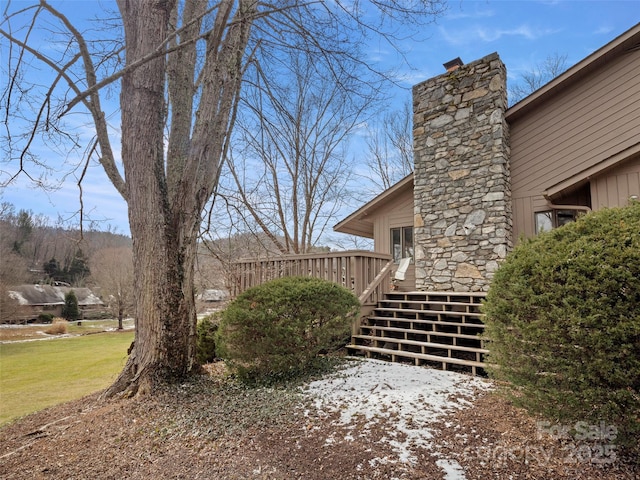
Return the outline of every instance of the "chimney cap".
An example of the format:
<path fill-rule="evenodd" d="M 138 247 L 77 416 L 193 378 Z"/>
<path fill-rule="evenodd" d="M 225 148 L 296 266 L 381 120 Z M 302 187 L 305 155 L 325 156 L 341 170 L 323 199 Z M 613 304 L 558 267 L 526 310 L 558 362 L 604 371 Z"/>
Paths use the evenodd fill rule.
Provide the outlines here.
<path fill-rule="evenodd" d="M 447 71 L 453 71 L 464 65 L 464 62 L 459 58 L 461 57 L 456 57 L 456 58 L 450 61 L 443 64 L 443 65 Z"/>

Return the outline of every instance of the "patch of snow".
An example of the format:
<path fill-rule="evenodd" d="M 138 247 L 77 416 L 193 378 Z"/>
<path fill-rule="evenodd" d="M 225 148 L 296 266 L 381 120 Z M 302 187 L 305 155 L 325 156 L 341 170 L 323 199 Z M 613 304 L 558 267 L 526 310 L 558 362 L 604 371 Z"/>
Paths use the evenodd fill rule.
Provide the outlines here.
<path fill-rule="evenodd" d="M 341 370 L 320 380 L 309 383 L 304 393 L 312 398 L 316 413 L 325 414 L 340 413 L 336 423 L 353 429 L 359 423 L 359 435 L 363 436 L 382 419 L 391 419 L 394 426 L 381 441 L 391 446 L 396 458 L 377 458 L 372 460 L 373 464 L 396 463 L 415 463 L 417 459 L 413 453 L 416 448 L 434 449 L 429 440 L 433 436 L 430 425 L 452 410 L 468 407 L 477 388 L 490 389 L 492 384 L 487 380 L 463 374 L 429 368 L 369 359 L 352 360 Z M 441 467 L 447 471 L 447 475 L 463 475 L 459 476 L 446 476 L 447 480 L 464 479 L 464 472 L 453 460 L 440 459 Z M 353 441 L 353 435 L 348 434 L 344 441 Z M 336 442 L 336 438 L 327 438 L 327 444 Z"/>
<path fill-rule="evenodd" d="M 443 480 L 466 480 L 465 476 L 464 471 L 458 462 L 454 460 L 446 459 L 441 459 L 436 461 L 436 465 L 443 469 L 445 472 L 445 476 Z"/>
<path fill-rule="evenodd" d="M 96 295 L 92 292 L 90 292 L 85 298 L 83 301 L 83 305 L 102 305 L 102 300 Z"/>
<path fill-rule="evenodd" d="M 28 305 L 29 303 L 27 299 L 22 296 L 20 292 L 12 291 L 8 291 L 8 293 L 9 297 L 15 300 L 17 300 L 20 305 Z"/>

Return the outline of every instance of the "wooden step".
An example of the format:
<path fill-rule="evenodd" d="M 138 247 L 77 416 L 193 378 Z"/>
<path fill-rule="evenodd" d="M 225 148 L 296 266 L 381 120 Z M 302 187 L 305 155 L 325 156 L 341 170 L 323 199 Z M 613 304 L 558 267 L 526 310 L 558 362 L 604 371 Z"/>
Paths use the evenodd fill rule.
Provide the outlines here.
<path fill-rule="evenodd" d="M 397 361 L 397 357 L 408 358 L 413 359 L 416 365 L 420 364 L 419 360 L 441 363 L 443 370 L 447 370 L 447 365 L 455 365 L 471 367 L 473 376 L 477 374 L 477 369 L 486 367 L 485 363 L 481 362 L 450 357 L 445 357 L 431 354 L 427 354 L 375 347 L 358 345 L 347 345 L 347 349 L 363 351 L 369 357 L 371 353 L 377 353 L 381 355 L 389 356 L 393 362 Z"/>
<path fill-rule="evenodd" d="M 471 303 L 476 303 L 481 304 L 482 300 L 486 297 L 486 293 L 482 292 L 453 292 L 431 291 L 422 291 L 404 292 L 394 291 L 385 294 L 385 297 L 391 299 L 404 298 L 408 299 L 413 298 L 431 298 L 435 299 L 437 298 L 449 300 L 453 298 L 457 301 L 464 298 L 469 299 Z"/>
<path fill-rule="evenodd" d="M 484 314 L 476 312 L 449 311 L 422 309 L 377 306 L 373 312 L 397 314 L 399 313 L 406 317 L 410 315 L 416 316 L 421 314 L 439 317 L 447 316 L 456 317 L 467 317 L 481 319 Z"/>
<path fill-rule="evenodd" d="M 426 342 L 414 340 L 393 338 L 394 337 L 382 337 L 366 335 L 355 335 L 351 338 L 364 340 L 388 343 L 392 343 L 400 345 L 411 345 L 443 350 L 470 352 L 484 354 L 488 353 L 488 350 L 480 347 L 471 347 L 433 342 Z"/>
<path fill-rule="evenodd" d="M 478 335 L 462 334 L 429 330 L 416 329 L 375 325 L 361 325 L 361 330 L 378 330 L 384 332 L 392 332 L 405 333 L 417 335 L 421 335 L 441 337 L 446 337 L 454 339 L 463 339 L 481 341 L 483 340 Z"/>
<path fill-rule="evenodd" d="M 392 327 L 389 322 L 404 323 L 419 325 L 446 326 L 476 328 L 482 330 L 486 327 L 483 323 L 473 323 L 459 322 L 440 320 L 409 319 L 406 318 L 393 317 L 369 316 L 367 321 L 382 322 L 387 325 L 378 325 L 383 326 Z M 369 323 L 369 326 L 378 326 L 377 324 L 373 324 Z"/>
<path fill-rule="evenodd" d="M 479 313 L 481 309 L 484 296 L 478 294 L 472 298 L 459 297 L 455 296 L 441 297 L 434 297 L 430 295 L 408 294 L 402 294 L 398 295 L 386 295 L 380 302 L 380 306 L 391 305 L 396 305 L 402 308 L 411 308 L 416 307 L 422 309 L 428 309 L 442 311 L 471 311 Z"/>
<path fill-rule="evenodd" d="M 412 359 L 417 365 L 421 362 L 437 362 L 446 370 L 448 366 L 469 367 L 475 376 L 478 368 L 484 368 L 485 364 L 481 357 L 489 351 L 483 347 L 483 340 L 478 336 L 484 332 L 483 314 L 480 310 L 485 294 L 478 292 L 389 292 L 378 304 L 372 313 L 363 323 L 347 348 L 367 355 L 381 355 L 395 361 L 402 359 Z M 476 357 L 472 359 L 464 357 Z"/>
<path fill-rule="evenodd" d="M 448 311 L 455 312 L 464 312 L 481 314 L 479 304 L 474 304 L 459 302 L 442 302 L 427 300 L 413 300 L 409 301 L 405 300 L 393 300 L 385 299 L 380 301 L 379 306 L 386 307 L 406 309 L 429 310 L 440 312 L 444 312 Z"/>

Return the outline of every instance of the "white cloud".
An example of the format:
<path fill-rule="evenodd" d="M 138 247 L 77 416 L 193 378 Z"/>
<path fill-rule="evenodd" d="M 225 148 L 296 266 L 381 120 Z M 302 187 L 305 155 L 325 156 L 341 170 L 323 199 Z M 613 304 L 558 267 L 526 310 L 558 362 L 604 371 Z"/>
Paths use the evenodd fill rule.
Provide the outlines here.
<path fill-rule="evenodd" d="M 404 72 L 397 77 L 398 81 L 407 86 L 411 87 L 426 80 L 435 76 L 443 72 L 435 72 L 425 69 L 421 70 Z"/>
<path fill-rule="evenodd" d="M 608 24 L 603 24 L 594 30 L 593 34 L 596 35 L 607 35 L 614 30 L 613 26 Z"/>
<path fill-rule="evenodd" d="M 506 37 L 519 37 L 528 40 L 533 41 L 545 36 L 557 33 L 557 30 L 546 28 L 534 28 L 528 25 L 524 24 L 513 28 L 503 29 L 477 25 L 464 29 L 457 29 L 453 31 L 440 26 L 440 33 L 443 39 L 448 43 L 455 46 L 466 45 L 472 45 L 478 42 L 491 43 L 499 41 Z"/>
<path fill-rule="evenodd" d="M 449 10 L 446 14 L 446 21 L 472 19 L 476 20 L 480 18 L 491 18 L 496 16 L 496 12 L 492 9 L 477 9 L 473 11 L 464 11 L 462 7 L 470 5 L 468 4 L 462 4 L 461 2 L 459 10 Z M 480 4 L 475 3 L 471 3 L 471 5 L 476 7 Z"/>

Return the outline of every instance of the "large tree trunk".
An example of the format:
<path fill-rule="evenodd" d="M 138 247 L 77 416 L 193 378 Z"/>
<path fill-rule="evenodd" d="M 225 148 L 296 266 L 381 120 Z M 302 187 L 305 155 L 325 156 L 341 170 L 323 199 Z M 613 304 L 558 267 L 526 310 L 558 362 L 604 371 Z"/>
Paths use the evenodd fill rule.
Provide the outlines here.
<path fill-rule="evenodd" d="M 195 355 L 195 304 L 191 285 L 195 248 L 182 242 L 196 243 L 190 232 L 194 227 L 173 219 L 168 200 L 164 163 L 163 129 L 165 114 L 165 57 L 161 56 L 146 63 L 124 76 L 121 94 L 122 124 L 122 154 L 125 171 L 130 226 L 133 244 L 136 333 L 128 362 L 115 383 L 107 390 L 106 396 L 125 391 L 132 394 L 152 388 L 155 382 L 186 375 L 193 368 Z M 156 49 L 166 39 L 168 19 L 172 8 L 171 2 L 159 1 L 154 2 L 121 0 L 119 4 L 123 15 L 127 48 L 127 64 L 131 64 Z"/>
<path fill-rule="evenodd" d="M 187 26 L 180 33 L 180 48 L 146 61 L 123 76 L 121 95 L 122 123 L 122 155 L 126 181 L 126 196 L 133 247 L 136 336 L 127 364 L 115 383 L 105 392 L 106 397 L 121 392 L 134 394 L 152 389 L 156 383 L 184 377 L 195 369 L 196 317 L 194 291 L 194 267 L 202 209 L 214 191 L 225 154 L 240 87 L 243 54 L 257 10 L 257 0 L 232 1 L 223 0 L 218 3 L 214 24 L 206 40 L 206 53 L 202 67 L 197 57 L 195 42 L 187 41 L 198 37 L 206 2 L 188 1 L 182 11 L 182 24 Z M 124 23 L 128 66 L 176 44 L 176 36 L 170 36 L 169 25 L 176 29 L 177 19 L 174 1 L 165 0 L 118 0 Z M 165 120 L 170 112 L 170 132 L 166 158 L 164 150 Z M 199 103 L 195 114 L 193 98 L 199 88 Z M 194 71 L 199 71 L 198 87 L 194 82 Z M 168 93 L 170 108 L 164 104 Z"/>

